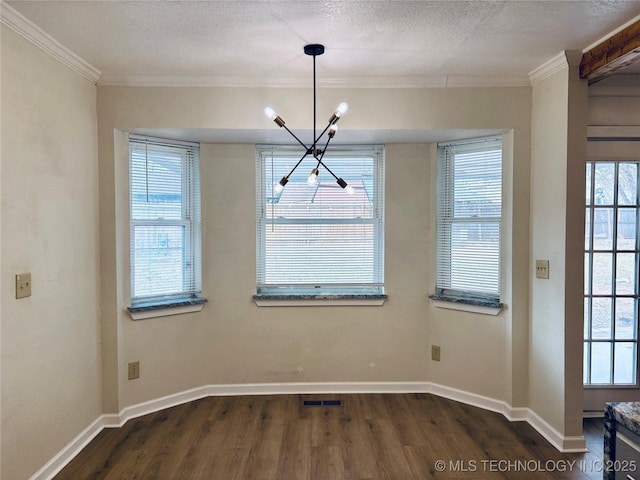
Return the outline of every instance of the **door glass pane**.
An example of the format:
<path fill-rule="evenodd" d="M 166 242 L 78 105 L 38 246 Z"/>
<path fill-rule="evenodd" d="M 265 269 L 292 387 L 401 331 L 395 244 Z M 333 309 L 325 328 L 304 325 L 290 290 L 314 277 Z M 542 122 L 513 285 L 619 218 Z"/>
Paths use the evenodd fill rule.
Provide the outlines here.
<path fill-rule="evenodd" d="M 593 241 L 593 250 L 613 250 L 613 208 L 597 208 L 594 210 Z"/>
<path fill-rule="evenodd" d="M 593 253 L 593 273 L 592 284 L 593 294 L 598 295 L 602 295 L 611 294 L 612 274 L 612 254 L 608 253 Z"/>
<path fill-rule="evenodd" d="M 636 332 L 635 331 L 635 299 L 631 298 L 616 298 L 615 327 L 615 339 L 628 339 L 630 340 L 635 339 Z"/>
<path fill-rule="evenodd" d="M 637 221 L 637 208 L 621 208 L 618 210 L 617 237 L 617 250 L 636 250 Z"/>
<path fill-rule="evenodd" d="M 592 343 L 590 369 L 591 367 L 591 382 L 595 384 L 607 384 L 611 383 L 611 348 L 612 344 L 608 342 L 597 342 Z"/>
<path fill-rule="evenodd" d="M 610 339 L 612 334 L 611 309 L 611 298 L 592 298 L 592 339 Z"/>
<path fill-rule="evenodd" d="M 595 168 L 595 177 L 594 204 L 599 205 L 612 205 L 614 197 L 615 169 L 615 163 L 611 162 L 597 162 Z"/>
<path fill-rule="evenodd" d="M 635 253 L 618 253 L 616 257 L 616 275 L 615 279 L 616 283 L 616 293 L 620 295 L 634 294 L 635 290 L 636 277 L 635 272 L 635 260 L 636 256 Z"/>
<path fill-rule="evenodd" d="M 638 170 L 638 165 L 635 163 L 620 163 L 618 175 L 618 205 L 637 205 L 638 190 L 637 186 Z"/>
<path fill-rule="evenodd" d="M 614 383 L 619 384 L 632 384 L 636 382 L 635 355 L 636 344 L 632 342 L 619 342 L 615 344 L 614 379 Z"/>

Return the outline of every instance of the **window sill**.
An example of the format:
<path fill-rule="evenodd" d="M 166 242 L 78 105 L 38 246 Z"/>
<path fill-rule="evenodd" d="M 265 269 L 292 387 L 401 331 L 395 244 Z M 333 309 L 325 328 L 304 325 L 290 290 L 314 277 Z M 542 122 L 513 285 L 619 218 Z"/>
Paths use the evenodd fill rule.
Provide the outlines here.
<path fill-rule="evenodd" d="M 449 309 L 469 312 L 495 316 L 501 312 L 503 304 L 499 302 L 479 300 L 456 298 L 440 295 L 430 295 L 429 297 L 432 301 L 433 305 L 439 308 Z"/>
<path fill-rule="evenodd" d="M 262 307 L 297 306 L 382 306 L 388 297 L 384 294 L 376 295 L 273 295 L 255 294 L 253 299 L 257 306 Z"/>
<path fill-rule="evenodd" d="M 167 302 L 159 303 L 140 304 L 135 306 L 127 307 L 132 320 L 139 320 L 157 317 L 167 316 L 188 313 L 198 312 L 202 310 L 207 302 L 206 298 L 199 298 L 197 299 L 176 300 Z"/>

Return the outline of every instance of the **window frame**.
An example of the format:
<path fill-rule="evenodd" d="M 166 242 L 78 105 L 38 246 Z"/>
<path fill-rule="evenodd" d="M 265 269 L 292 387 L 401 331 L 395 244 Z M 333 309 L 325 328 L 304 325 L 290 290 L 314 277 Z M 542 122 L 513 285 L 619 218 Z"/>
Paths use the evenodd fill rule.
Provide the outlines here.
<path fill-rule="evenodd" d="M 373 170 L 374 178 L 372 186 L 374 190 L 373 217 L 341 219 L 321 218 L 311 216 L 292 219 L 282 218 L 269 218 L 268 209 L 272 204 L 267 191 L 269 180 L 277 182 L 273 172 L 273 158 L 283 157 L 299 159 L 300 149 L 296 147 L 276 145 L 256 145 L 256 293 L 252 296 L 258 306 L 302 305 L 382 305 L 386 299 L 384 285 L 384 145 L 348 146 L 332 146 L 323 157 L 323 161 L 333 170 L 331 163 L 333 158 L 338 158 L 342 155 L 346 156 L 365 155 L 373 159 Z M 320 225 L 368 224 L 373 226 L 374 235 L 372 256 L 374 281 L 370 282 L 337 283 L 319 281 L 315 283 L 280 283 L 270 284 L 266 282 L 267 270 L 266 227 L 279 224 Z M 320 166 L 321 175 L 330 175 Z M 301 164 L 298 170 L 303 169 L 306 174 L 306 165 Z M 308 164 L 312 166 L 315 161 L 311 157 Z M 285 189 L 290 187 L 291 181 Z"/>
<path fill-rule="evenodd" d="M 133 134 L 129 134 L 129 175 L 130 272 L 129 278 L 130 292 L 130 306 L 128 310 L 133 319 L 147 318 L 202 310 L 206 301 L 202 296 L 201 235 L 199 152 L 200 148 L 199 143 L 187 142 Z M 181 161 L 180 170 L 181 198 L 180 219 L 166 219 L 161 217 L 152 219 L 134 217 L 133 184 L 133 152 L 143 146 L 151 145 L 174 149 L 180 152 Z M 164 227 L 182 227 L 183 239 L 181 250 L 182 262 L 182 290 L 174 293 L 164 294 L 135 295 L 136 267 L 136 227 Z"/>
<path fill-rule="evenodd" d="M 442 143 L 437 144 L 436 216 L 435 293 L 430 296 L 435 306 L 484 314 L 497 315 L 504 306 L 501 302 L 502 290 L 502 239 L 504 206 L 503 183 L 503 165 L 504 159 L 502 136 L 493 136 Z M 454 182 L 455 169 L 453 164 L 454 156 L 450 151 L 457 148 L 469 153 L 487 150 L 497 147 L 500 149 L 500 216 L 475 217 L 472 222 L 465 216 L 455 217 Z M 497 225 L 498 250 L 497 281 L 495 292 L 482 292 L 451 287 L 451 257 L 450 253 L 452 240 L 451 227 L 459 224 L 472 223 L 484 225 Z"/>

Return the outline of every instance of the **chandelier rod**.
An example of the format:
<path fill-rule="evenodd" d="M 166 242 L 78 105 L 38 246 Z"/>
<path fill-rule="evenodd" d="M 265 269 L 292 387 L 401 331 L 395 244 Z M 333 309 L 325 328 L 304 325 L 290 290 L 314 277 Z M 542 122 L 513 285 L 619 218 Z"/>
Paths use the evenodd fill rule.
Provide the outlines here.
<path fill-rule="evenodd" d="M 313 148 L 313 152 L 314 158 L 316 155 L 316 143 L 319 139 L 316 139 L 316 84 L 316 58 L 317 54 L 315 51 L 313 54 L 313 134 L 314 142 L 312 148 Z"/>

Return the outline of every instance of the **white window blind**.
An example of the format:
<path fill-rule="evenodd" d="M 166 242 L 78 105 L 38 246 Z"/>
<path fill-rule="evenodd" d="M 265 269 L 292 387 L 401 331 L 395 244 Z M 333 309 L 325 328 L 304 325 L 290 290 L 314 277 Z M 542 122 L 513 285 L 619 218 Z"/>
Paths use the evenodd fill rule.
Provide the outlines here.
<path fill-rule="evenodd" d="M 129 140 L 130 162 L 131 274 L 131 289 L 132 305 L 198 297 L 201 291 L 199 144 L 130 135 Z"/>
<path fill-rule="evenodd" d="M 500 256 L 502 201 L 502 151 L 500 138 L 493 138 L 458 143 L 442 144 L 438 145 L 436 293 L 445 296 L 495 301 L 500 300 Z"/>
<path fill-rule="evenodd" d="M 384 294 L 384 149 L 377 147 L 347 147 L 332 148 L 325 155 L 323 161 L 330 169 L 354 188 L 355 194 L 349 195 L 337 184 L 335 179 L 321 165 L 317 186 L 307 186 L 307 176 L 317 163 L 311 158 L 304 161 L 293 174 L 282 193 L 275 193 L 274 188 L 282 176 L 287 174 L 300 158 L 300 150 L 281 147 L 258 147 L 256 161 L 257 209 L 257 294 L 294 294 L 307 295 L 330 294 Z"/>

